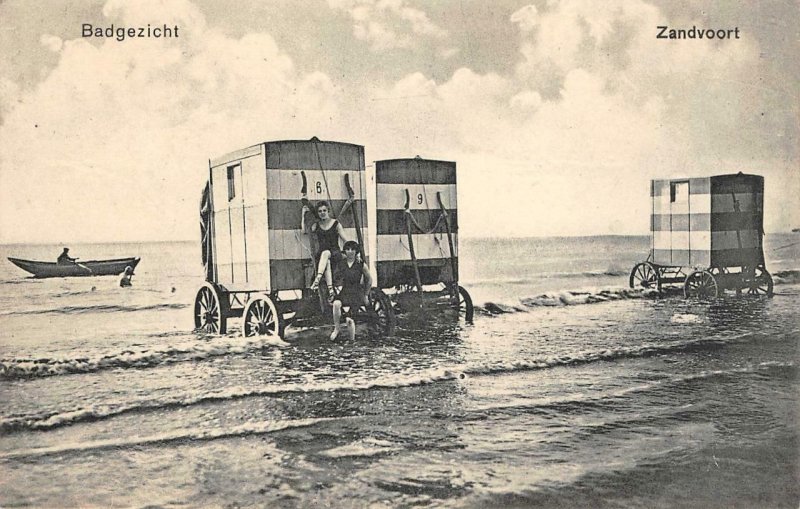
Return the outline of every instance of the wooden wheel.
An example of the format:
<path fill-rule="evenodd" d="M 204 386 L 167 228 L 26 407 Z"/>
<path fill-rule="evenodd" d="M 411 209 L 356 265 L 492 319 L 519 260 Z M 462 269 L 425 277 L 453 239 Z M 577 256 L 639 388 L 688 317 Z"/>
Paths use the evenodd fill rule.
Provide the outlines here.
<path fill-rule="evenodd" d="M 262 335 L 283 337 L 284 331 L 282 315 L 278 311 L 274 303 L 271 298 L 265 295 L 254 295 L 248 302 L 244 309 L 242 325 L 242 335 L 245 337 L 253 337 Z"/>
<path fill-rule="evenodd" d="M 199 290 L 196 296 L 194 308 L 194 323 L 196 329 L 208 333 L 225 334 L 227 331 L 227 318 L 226 314 L 227 308 L 225 304 L 227 301 L 227 297 L 221 299 L 221 293 L 217 287 L 211 283 L 205 283 Z"/>
<path fill-rule="evenodd" d="M 474 314 L 474 309 L 472 300 L 467 290 L 460 286 L 457 286 L 457 301 L 453 304 L 457 307 L 459 314 L 459 318 L 463 318 L 467 323 L 472 323 Z"/>
<path fill-rule="evenodd" d="M 702 299 L 711 298 L 715 298 L 719 296 L 719 287 L 715 277 L 708 270 L 701 270 L 690 273 L 687 277 L 684 283 L 684 295 L 686 298 L 693 297 Z"/>
<path fill-rule="evenodd" d="M 629 279 L 629 286 L 633 289 L 639 288 L 650 289 L 657 289 L 660 293 L 661 289 L 661 280 L 659 272 L 654 265 L 648 262 L 642 262 L 635 265 L 632 270 Z"/>
<path fill-rule="evenodd" d="M 386 294 L 380 288 L 374 288 L 370 290 L 368 298 L 369 302 L 370 310 L 373 315 L 373 322 L 370 328 L 372 333 L 376 336 L 381 337 L 385 337 L 389 336 L 393 333 L 395 324 L 395 317 L 391 302 Z"/>
<path fill-rule="evenodd" d="M 773 285 L 774 285 L 772 277 L 766 269 L 762 267 L 757 267 L 755 270 L 753 279 L 746 282 L 746 284 L 749 284 L 748 293 L 750 295 L 765 295 L 769 297 L 773 297 Z"/>

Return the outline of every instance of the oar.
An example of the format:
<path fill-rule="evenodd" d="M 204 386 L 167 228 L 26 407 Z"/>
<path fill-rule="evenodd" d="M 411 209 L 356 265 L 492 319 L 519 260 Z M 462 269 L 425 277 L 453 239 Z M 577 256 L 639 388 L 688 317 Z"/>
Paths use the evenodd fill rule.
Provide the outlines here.
<path fill-rule="evenodd" d="M 75 265 L 87 271 L 88 271 L 89 274 L 93 274 L 93 271 L 88 267 L 82 264 L 77 262 L 77 257 L 73 262 Z"/>

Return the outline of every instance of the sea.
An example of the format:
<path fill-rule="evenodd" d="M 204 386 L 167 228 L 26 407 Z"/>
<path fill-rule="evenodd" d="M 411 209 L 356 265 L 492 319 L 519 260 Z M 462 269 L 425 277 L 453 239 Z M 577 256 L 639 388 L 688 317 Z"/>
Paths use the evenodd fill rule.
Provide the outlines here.
<path fill-rule="evenodd" d="M 460 282 L 475 302 L 475 322 L 467 324 L 450 314 L 432 310 L 401 314 L 392 337 L 330 341 L 330 328 L 287 330 L 286 338 L 241 338 L 239 321 L 232 318 L 227 335 L 217 336 L 193 332 L 193 300 L 203 281 L 199 242 L 69 245 L 71 254 L 83 260 L 128 256 L 142 257 L 130 288 L 120 288 L 117 277 L 33 279 L 7 261 L 6 256 L 54 261 L 62 245 L 0 245 L 0 507 L 194 508 L 199 507 L 384 507 L 797 508 L 800 504 L 800 371 L 800 233 L 765 236 L 766 265 L 776 281 L 774 298 L 727 295 L 708 301 L 686 300 L 681 294 L 628 289 L 628 275 L 634 264 L 647 258 L 649 239 L 644 236 L 460 240 Z"/>

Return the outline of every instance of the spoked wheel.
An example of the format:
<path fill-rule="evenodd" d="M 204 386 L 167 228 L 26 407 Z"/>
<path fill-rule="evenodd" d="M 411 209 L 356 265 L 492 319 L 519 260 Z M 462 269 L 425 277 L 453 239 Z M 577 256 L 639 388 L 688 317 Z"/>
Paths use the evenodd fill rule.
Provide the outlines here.
<path fill-rule="evenodd" d="M 687 277 L 684 284 L 684 296 L 687 298 L 693 297 L 702 299 L 715 298 L 719 296 L 719 287 L 715 277 L 707 269 L 690 273 Z"/>
<path fill-rule="evenodd" d="M 265 295 L 254 295 L 248 302 L 243 313 L 242 334 L 245 337 L 253 337 L 262 335 L 283 337 L 284 331 L 282 315 L 278 312 L 274 303 L 271 298 Z"/>
<path fill-rule="evenodd" d="M 227 302 L 227 297 L 221 299 L 221 293 L 216 286 L 210 283 L 205 283 L 199 290 L 196 296 L 194 308 L 194 323 L 196 329 L 208 333 L 225 334 L 227 331 L 227 318 L 226 314 L 227 308 L 223 302 Z"/>
<path fill-rule="evenodd" d="M 460 286 L 457 286 L 457 302 L 454 296 L 453 303 L 454 307 L 458 308 L 459 318 L 463 318 L 468 323 L 472 323 L 474 314 L 474 309 L 472 300 L 467 290 Z"/>
<path fill-rule="evenodd" d="M 658 269 L 652 264 L 648 262 L 642 262 L 635 265 L 631 272 L 629 279 L 629 286 L 633 289 L 639 288 L 650 289 L 655 289 L 661 292 L 661 280 Z"/>
<path fill-rule="evenodd" d="M 745 283 L 749 283 L 748 295 L 765 295 L 769 297 L 773 297 L 773 279 L 767 270 L 762 267 L 757 267 L 754 274 L 754 278 Z"/>
<path fill-rule="evenodd" d="M 373 315 L 370 330 L 373 335 L 379 337 L 385 337 L 389 336 L 393 333 L 395 324 L 395 317 L 391 302 L 386 294 L 380 288 L 372 288 L 369 293 L 369 300 L 370 310 Z"/>

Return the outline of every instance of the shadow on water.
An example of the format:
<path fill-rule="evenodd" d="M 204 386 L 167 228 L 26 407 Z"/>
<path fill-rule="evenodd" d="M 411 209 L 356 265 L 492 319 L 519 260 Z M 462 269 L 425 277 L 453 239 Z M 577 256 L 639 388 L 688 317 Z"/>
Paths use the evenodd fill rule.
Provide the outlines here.
<path fill-rule="evenodd" d="M 316 372 L 320 370 L 334 371 L 342 367 L 339 362 L 343 362 L 350 367 L 354 361 L 362 368 L 369 368 L 373 360 L 389 357 L 396 361 L 412 356 L 416 359 L 427 358 L 425 364 L 459 361 L 458 355 L 463 344 L 463 337 L 470 326 L 448 314 L 412 312 L 397 317 L 394 335 L 386 337 L 372 337 L 364 327 L 358 327 L 355 339 L 351 341 L 344 330 L 336 340 L 330 340 L 331 326 L 326 326 L 294 332 L 286 340 L 291 346 L 284 349 L 279 358 L 280 367 L 311 372 Z M 264 355 L 268 358 L 273 357 L 271 349 L 264 349 Z M 399 367 L 411 367 L 401 361 Z"/>
<path fill-rule="evenodd" d="M 681 322 L 681 316 L 685 323 L 695 322 L 705 324 L 712 327 L 715 332 L 744 332 L 761 330 L 773 320 L 780 320 L 779 313 L 772 313 L 775 306 L 775 300 L 764 297 L 743 297 L 728 296 L 709 300 L 704 300 L 677 298 L 662 299 L 654 303 L 653 308 L 657 311 L 672 316 L 674 322 Z"/>
<path fill-rule="evenodd" d="M 305 417 L 313 407 L 313 415 L 333 419 L 318 423 L 312 427 L 281 432 L 272 437 L 277 448 L 303 458 L 313 471 L 319 488 L 324 489 L 340 485 L 344 479 L 378 488 L 382 499 L 397 497 L 401 499 L 418 497 L 445 499 L 464 495 L 468 486 L 454 486 L 452 476 L 445 472 L 438 476 L 434 470 L 419 467 L 419 459 L 466 448 L 461 436 L 460 416 L 464 415 L 465 389 L 456 381 L 451 381 L 407 387 L 385 388 L 361 392 L 345 391 L 323 394 L 306 395 L 304 404 L 296 409 L 297 417 Z M 302 490 L 303 478 L 288 481 L 296 490 Z"/>
<path fill-rule="evenodd" d="M 461 355 L 465 325 L 446 318 L 408 314 L 400 317 L 395 335 L 375 341 L 361 335 L 354 340 L 332 343 L 324 337 L 314 340 L 309 339 L 282 350 L 278 356 L 264 354 L 265 370 L 272 364 L 275 369 L 307 378 L 312 385 L 328 380 L 328 389 L 286 394 L 262 402 L 274 407 L 281 419 L 323 419 L 312 426 L 282 431 L 271 436 L 277 449 L 291 453 L 291 457 L 302 457 L 305 464 L 294 468 L 309 469 L 320 497 L 335 496 L 335 487 L 341 485 L 343 479 L 357 479 L 374 487 L 383 499 L 396 497 L 400 500 L 423 498 L 444 499 L 461 496 L 468 487 L 455 484 L 447 472 L 437 476 L 434 471 L 418 468 L 419 458 L 465 448 L 460 435 L 461 423 L 464 419 L 466 390 L 457 376 L 440 376 L 447 371 L 441 366 L 462 362 Z M 286 480 L 293 490 L 307 490 L 303 476 Z"/>

